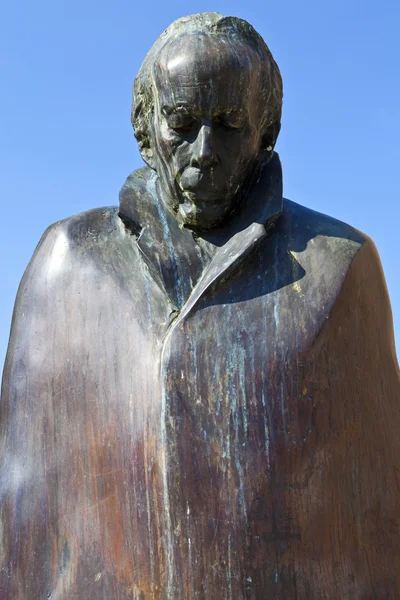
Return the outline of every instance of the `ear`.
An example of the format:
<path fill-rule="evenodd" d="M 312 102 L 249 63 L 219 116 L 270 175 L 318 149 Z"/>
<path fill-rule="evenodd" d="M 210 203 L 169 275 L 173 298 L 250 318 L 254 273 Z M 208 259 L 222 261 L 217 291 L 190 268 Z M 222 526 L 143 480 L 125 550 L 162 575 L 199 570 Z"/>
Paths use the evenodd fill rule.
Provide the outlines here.
<path fill-rule="evenodd" d="M 134 134 L 136 139 L 138 143 L 139 150 L 142 158 L 146 164 L 150 167 L 155 170 L 155 165 L 154 154 L 150 140 L 148 128 L 147 126 L 143 126 L 144 124 L 143 122 L 141 127 L 136 126 L 134 129 Z"/>
<path fill-rule="evenodd" d="M 134 113 L 132 113 L 131 120 L 134 130 L 134 134 L 138 144 L 140 153 L 145 163 L 153 169 L 155 168 L 154 154 L 151 146 L 150 137 L 150 129 L 148 121 L 144 113 L 144 109 L 145 103 L 142 101 L 136 105 Z M 150 107 L 150 112 L 152 112 L 152 107 Z"/>
<path fill-rule="evenodd" d="M 268 162 L 272 156 L 274 149 L 280 130 L 281 125 L 280 120 L 279 122 L 275 122 L 270 125 L 267 130 L 263 135 L 261 140 L 260 153 L 260 157 L 263 162 Z"/>
<path fill-rule="evenodd" d="M 150 143 L 148 139 L 144 140 L 146 141 L 139 141 L 138 139 L 139 150 L 142 158 L 146 164 L 150 167 L 155 170 L 155 163 L 153 151 L 150 145 Z"/>
<path fill-rule="evenodd" d="M 263 135 L 261 143 L 261 150 L 269 152 L 272 152 L 274 148 L 280 131 L 281 125 L 280 120 L 279 122 L 275 122 L 270 125 L 267 130 Z"/>

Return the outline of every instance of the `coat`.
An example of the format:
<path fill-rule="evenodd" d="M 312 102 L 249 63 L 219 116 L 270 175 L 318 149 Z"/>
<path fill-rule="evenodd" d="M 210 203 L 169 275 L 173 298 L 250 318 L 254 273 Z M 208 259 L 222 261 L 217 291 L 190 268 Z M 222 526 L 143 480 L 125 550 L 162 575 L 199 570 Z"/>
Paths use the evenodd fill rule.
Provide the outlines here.
<path fill-rule="evenodd" d="M 88 211 L 52 225 L 43 236 L 24 275 L 17 296 L 4 374 L 0 410 L 0 597 L 4 600 L 137 600 L 394 599 L 400 597 L 400 389 L 389 299 L 378 255 L 370 239 L 346 224 L 283 199 L 278 155 L 265 167 L 240 215 L 205 240 L 182 228 L 158 198 L 156 174 L 147 167 L 131 174 L 121 192 L 120 206 Z"/>

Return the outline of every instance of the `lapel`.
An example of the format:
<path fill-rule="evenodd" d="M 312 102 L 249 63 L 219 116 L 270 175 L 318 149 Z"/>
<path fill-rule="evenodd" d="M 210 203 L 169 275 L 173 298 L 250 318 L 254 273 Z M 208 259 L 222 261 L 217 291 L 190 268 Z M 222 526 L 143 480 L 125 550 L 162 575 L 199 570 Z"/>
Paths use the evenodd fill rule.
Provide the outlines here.
<path fill-rule="evenodd" d="M 126 226 L 135 236 L 138 248 L 151 276 L 167 297 L 171 305 L 171 310 L 175 313 L 180 311 L 203 272 L 206 261 L 194 239 L 193 234 L 187 229 L 180 227 L 178 221 L 164 205 L 156 193 L 156 183 L 157 177 L 156 172 L 146 167 L 134 172 L 129 176 L 120 193 L 120 203 L 119 214 Z"/>
<path fill-rule="evenodd" d="M 120 215 L 125 224 L 132 223 L 130 228 L 136 235 L 139 248 L 152 277 L 170 298 L 176 324 L 187 316 L 206 292 L 222 281 L 226 280 L 254 247 L 266 236 L 282 213 L 283 208 L 282 187 L 282 173 L 279 157 L 275 152 L 270 161 L 259 170 L 257 179 L 252 186 L 249 200 L 235 219 L 227 226 L 211 233 L 207 238 L 218 246 L 211 260 L 207 265 L 189 229 L 181 228 L 175 218 L 162 204 L 156 193 L 155 185 L 156 175 L 151 169 L 145 168 L 135 172 L 129 177 L 120 194 Z"/>

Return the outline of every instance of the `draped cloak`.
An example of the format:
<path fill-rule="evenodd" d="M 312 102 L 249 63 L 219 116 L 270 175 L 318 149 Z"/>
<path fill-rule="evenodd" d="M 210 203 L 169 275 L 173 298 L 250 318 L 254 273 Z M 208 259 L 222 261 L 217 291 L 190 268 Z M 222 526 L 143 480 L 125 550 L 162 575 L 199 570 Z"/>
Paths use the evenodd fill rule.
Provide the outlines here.
<path fill-rule="evenodd" d="M 119 207 L 91 210 L 52 225 L 43 236 L 24 275 L 17 296 L 4 374 L 0 410 L 0 599 L 4 600 L 266 600 L 359 600 L 400 598 L 400 388 L 389 300 L 379 258 L 371 239 L 345 224 L 283 199 L 280 166 L 277 154 L 260 177 L 239 216 L 214 235 L 211 257 L 204 242 L 179 224 L 158 198 L 155 173 L 146 167 L 133 173 L 122 188 Z"/>

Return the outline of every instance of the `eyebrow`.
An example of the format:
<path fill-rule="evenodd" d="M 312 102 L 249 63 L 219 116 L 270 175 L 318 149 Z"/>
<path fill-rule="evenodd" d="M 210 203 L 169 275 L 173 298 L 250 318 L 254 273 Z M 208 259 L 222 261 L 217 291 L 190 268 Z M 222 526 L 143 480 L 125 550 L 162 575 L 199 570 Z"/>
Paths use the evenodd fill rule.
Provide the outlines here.
<path fill-rule="evenodd" d="M 190 109 L 190 104 L 179 103 L 175 105 L 164 104 L 161 108 L 162 111 L 170 112 L 179 111 L 180 109 L 189 111 Z"/>
<path fill-rule="evenodd" d="M 177 103 L 176 105 L 166 104 L 162 104 L 161 111 L 164 116 L 168 117 L 174 114 L 180 114 L 189 115 L 194 117 L 199 116 L 200 112 L 195 109 L 197 108 L 185 103 Z M 219 111 L 213 114 L 211 118 L 216 118 L 223 117 L 235 119 L 239 118 L 240 120 L 244 115 L 244 111 L 240 108 L 227 108 L 229 109 Z"/>

